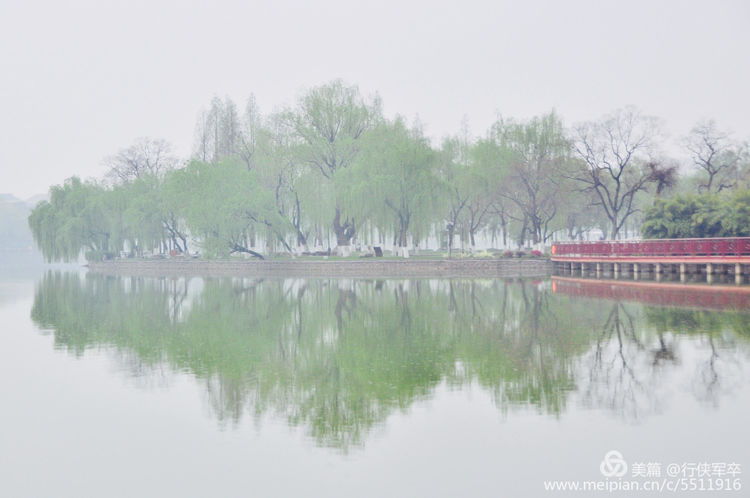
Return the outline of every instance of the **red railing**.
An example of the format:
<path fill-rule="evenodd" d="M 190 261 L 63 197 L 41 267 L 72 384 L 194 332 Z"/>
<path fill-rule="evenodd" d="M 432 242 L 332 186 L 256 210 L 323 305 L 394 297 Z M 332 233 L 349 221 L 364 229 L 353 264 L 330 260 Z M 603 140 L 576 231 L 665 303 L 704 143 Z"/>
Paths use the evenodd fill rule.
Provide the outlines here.
<path fill-rule="evenodd" d="M 613 241 L 594 241 L 555 243 L 552 247 L 552 257 L 646 257 L 655 256 L 659 257 L 678 256 L 724 256 L 729 257 L 750 256 L 750 236 L 741 238 L 670 239 L 635 240 Z"/>

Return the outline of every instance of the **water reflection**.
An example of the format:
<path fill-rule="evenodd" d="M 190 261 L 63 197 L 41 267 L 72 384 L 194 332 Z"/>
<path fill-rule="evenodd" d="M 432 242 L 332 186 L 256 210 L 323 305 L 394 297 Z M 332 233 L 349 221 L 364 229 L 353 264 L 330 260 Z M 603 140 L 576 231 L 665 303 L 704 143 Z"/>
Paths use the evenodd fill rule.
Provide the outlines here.
<path fill-rule="evenodd" d="M 750 317 L 745 309 L 727 312 L 647 306 L 614 298 L 600 299 L 554 292 L 549 281 L 507 280 L 460 280 L 172 279 L 120 278 L 50 272 L 38 284 L 31 316 L 38 326 L 53 332 L 56 347 L 79 356 L 92 347 L 114 350 L 135 377 L 162 377 L 166 368 L 189 373 L 205 385 L 208 405 L 223 426 L 249 417 L 274 414 L 307 431 L 318 444 L 346 449 L 364 442 L 368 433 L 394 413 L 430 396 L 443 381 L 457 390 L 473 382 L 491 393 L 501 414 L 522 407 L 559 417 L 573 402 L 635 420 L 659 410 L 664 388 L 675 387 L 670 373 L 687 363 L 693 372 L 693 394 L 715 405 L 741 376 L 740 366 L 747 362 Z"/>
<path fill-rule="evenodd" d="M 591 381 L 583 396 L 592 406 L 608 406 L 627 418 L 637 419 L 642 412 L 658 411 L 664 389 L 664 377 L 683 360 L 691 362 L 694 371 L 690 384 L 695 398 L 718 407 L 720 396 L 738 387 L 742 376 L 742 364 L 747 362 L 747 341 L 750 337 L 750 287 L 684 283 L 665 283 L 554 276 L 552 280 L 553 291 L 560 295 L 595 298 L 602 303 L 610 303 L 611 311 L 587 361 Z M 640 303 L 641 324 L 628 309 L 633 303 Z M 650 332 L 644 336 L 637 334 L 638 326 Z M 679 350 L 690 345 L 690 356 Z"/>
<path fill-rule="evenodd" d="M 637 280 L 583 277 L 552 276 L 553 292 L 574 296 L 600 298 L 616 300 L 634 301 L 652 305 L 723 310 L 750 310 L 750 286 L 733 284 L 729 285 L 688 282 L 641 281 Z"/>

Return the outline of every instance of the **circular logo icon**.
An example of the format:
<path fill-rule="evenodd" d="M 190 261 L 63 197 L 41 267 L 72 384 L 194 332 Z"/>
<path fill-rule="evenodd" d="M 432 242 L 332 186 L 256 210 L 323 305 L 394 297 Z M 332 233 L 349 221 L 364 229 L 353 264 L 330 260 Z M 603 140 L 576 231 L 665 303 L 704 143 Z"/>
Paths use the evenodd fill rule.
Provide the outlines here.
<path fill-rule="evenodd" d="M 616 450 L 611 450 L 605 454 L 604 458 L 600 465 L 600 472 L 606 477 L 621 477 L 625 475 L 628 469 L 628 466 L 621 453 Z"/>

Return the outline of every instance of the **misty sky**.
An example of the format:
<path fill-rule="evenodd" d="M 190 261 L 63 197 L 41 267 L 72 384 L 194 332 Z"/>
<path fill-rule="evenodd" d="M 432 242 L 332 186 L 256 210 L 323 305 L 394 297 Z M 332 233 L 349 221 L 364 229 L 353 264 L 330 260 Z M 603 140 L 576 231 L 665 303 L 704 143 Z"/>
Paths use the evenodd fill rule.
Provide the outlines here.
<path fill-rule="evenodd" d="M 215 95 L 232 97 L 241 107 L 252 92 L 265 113 L 292 103 L 307 88 L 339 77 L 358 86 L 365 95 L 380 93 L 387 115 L 418 116 L 432 138 L 457 132 L 465 115 L 474 134 L 482 134 L 498 114 L 522 119 L 555 108 L 569 124 L 598 117 L 618 107 L 633 103 L 646 113 L 663 117 L 673 140 L 686 133 L 698 118 L 710 117 L 742 139 L 750 139 L 750 2 L 745 1 L 467 1 L 376 1 L 243 2 L 139 1 L 45 2 L 1 0 L 0 11 L 0 191 L 27 198 L 72 175 L 102 177 L 102 159 L 143 135 L 171 141 L 181 157 L 190 154 L 197 112 Z"/>

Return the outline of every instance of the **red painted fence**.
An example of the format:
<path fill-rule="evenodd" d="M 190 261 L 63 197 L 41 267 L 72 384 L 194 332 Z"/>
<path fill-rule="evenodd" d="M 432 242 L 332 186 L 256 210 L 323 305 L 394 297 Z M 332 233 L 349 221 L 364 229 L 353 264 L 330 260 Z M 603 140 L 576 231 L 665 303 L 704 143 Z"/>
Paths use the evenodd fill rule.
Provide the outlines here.
<path fill-rule="evenodd" d="M 552 247 L 552 257 L 642 257 L 657 256 L 661 257 L 670 256 L 725 256 L 729 257 L 750 256 L 750 236 L 741 238 L 670 239 L 635 240 L 615 241 L 594 241 L 555 243 Z"/>

